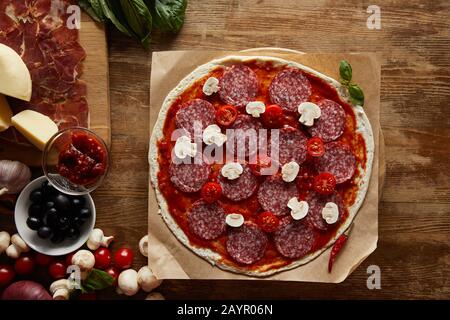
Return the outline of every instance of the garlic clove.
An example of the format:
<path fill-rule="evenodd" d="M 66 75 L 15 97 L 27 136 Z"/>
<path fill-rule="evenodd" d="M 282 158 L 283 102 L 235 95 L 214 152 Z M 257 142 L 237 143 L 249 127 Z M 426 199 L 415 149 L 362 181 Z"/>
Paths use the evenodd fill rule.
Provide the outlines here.
<path fill-rule="evenodd" d="M 31 172 L 28 166 L 22 163 L 17 161 L 5 160 L 0 160 L 0 195 L 7 193 L 8 194 L 13 194 L 18 193 L 30 182 L 31 176 Z"/>

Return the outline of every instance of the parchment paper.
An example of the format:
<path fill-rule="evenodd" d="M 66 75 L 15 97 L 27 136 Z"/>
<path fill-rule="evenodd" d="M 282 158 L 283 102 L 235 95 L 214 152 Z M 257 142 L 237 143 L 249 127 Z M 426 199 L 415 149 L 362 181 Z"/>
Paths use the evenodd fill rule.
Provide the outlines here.
<path fill-rule="evenodd" d="M 353 67 L 353 79 L 363 90 L 365 94 L 365 104 L 364 108 L 371 122 L 375 141 L 375 154 L 369 188 L 365 200 L 354 221 L 354 226 L 346 245 L 337 259 L 333 268 L 333 272 L 329 274 L 327 270 L 330 248 L 308 264 L 264 278 L 256 278 L 224 271 L 212 265 L 195 254 L 179 242 L 166 225 L 158 212 L 158 206 L 152 185 L 149 189 L 149 253 L 148 262 L 150 267 L 159 279 L 249 279 L 320 282 L 337 283 L 342 282 L 364 259 L 376 249 L 378 237 L 378 166 L 380 91 L 380 57 L 373 53 L 337 54 L 310 54 L 280 53 L 275 50 L 266 50 L 259 53 L 278 57 L 299 62 L 335 79 L 339 79 L 338 65 L 340 60 L 347 59 Z M 154 52 L 152 59 L 150 109 L 150 125 L 151 131 L 155 123 L 161 106 L 166 96 L 177 84 L 183 78 L 197 67 L 213 59 L 229 55 L 258 55 L 258 52 L 244 53 L 240 52 L 208 51 L 170 51 L 168 52 Z"/>

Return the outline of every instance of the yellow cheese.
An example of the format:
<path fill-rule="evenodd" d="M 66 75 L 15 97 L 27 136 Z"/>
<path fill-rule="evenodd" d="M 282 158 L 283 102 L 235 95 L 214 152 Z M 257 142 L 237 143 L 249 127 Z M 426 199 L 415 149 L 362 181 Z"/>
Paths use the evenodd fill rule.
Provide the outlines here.
<path fill-rule="evenodd" d="M 0 93 L 26 101 L 30 101 L 32 90 L 32 83 L 29 71 L 26 65 L 20 56 L 11 48 L 3 44 L 0 44 Z"/>
<path fill-rule="evenodd" d="M 11 119 L 12 125 L 34 145 L 41 150 L 43 150 L 47 142 L 52 136 L 58 132 L 58 128 L 56 124 L 48 117 L 42 114 L 35 111 L 30 110 L 26 110 L 17 114 Z"/>
<path fill-rule="evenodd" d="M 0 94 L 0 132 L 7 130 L 11 125 L 12 112 L 4 95 Z"/>

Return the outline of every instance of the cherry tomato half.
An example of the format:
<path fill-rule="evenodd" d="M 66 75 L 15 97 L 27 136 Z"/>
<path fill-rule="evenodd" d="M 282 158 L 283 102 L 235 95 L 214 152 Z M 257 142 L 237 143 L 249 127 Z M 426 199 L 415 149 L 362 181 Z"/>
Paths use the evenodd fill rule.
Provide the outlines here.
<path fill-rule="evenodd" d="M 216 111 L 216 113 L 215 117 L 218 124 L 222 126 L 227 127 L 234 123 L 238 114 L 237 109 L 234 107 L 230 105 L 226 105 L 221 107 Z"/>
<path fill-rule="evenodd" d="M 260 228 L 264 231 L 270 233 L 275 231 L 278 227 L 280 222 L 279 221 L 278 217 L 275 216 L 274 213 L 266 211 L 266 212 L 261 213 L 257 218 L 257 223 Z"/>
<path fill-rule="evenodd" d="M 20 275 L 27 275 L 33 272 L 33 271 L 35 267 L 35 258 L 30 255 L 23 255 L 21 256 L 15 260 L 14 268 L 16 273 Z"/>
<path fill-rule="evenodd" d="M 9 265 L 3 264 L 1 265 L 0 266 L 0 287 L 2 287 L 7 285 L 11 283 L 15 276 L 15 272 L 13 267 Z"/>
<path fill-rule="evenodd" d="M 119 271 L 116 267 L 112 266 L 111 266 L 104 270 L 104 271 L 110 275 L 110 276 L 114 278 L 114 281 L 113 286 L 117 286 L 117 280 L 119 276 L 120 272 Z"/>
<path fill-rule="evenodd" d="M 115 266 L 121 270 L 130 268 L 132 264 L 134 255 L 132 250 L 129 248 L 120 248 L 120 249 L 116 251 L 114 258 L 115 264 Z"/>
<path fill-rule="evenodd" d="M 110 266 L 111 262 L 111 254 L 108 248 L 99 248 L 94 252 L 95 262 L 95 268 L 101 269 L 105 269 Z"/>
<path fill-rule="evenodd" d="M 74 256 L 75 252 L 74 252 L 67 254 L 67 255 L 65 259 L 65 262 L 67 266 L 69 266 L 73 264 L 72 261 L 72 257 Z"/>
<path fill-rule="evenodd" d="M 307 151 L 310 156 L 315 157 L 320 157 L 324 155 L 325 151 L 324 143 L 320 137 L 314 137 L 310 139 L 309 139 L 307 143 Z"/>
<path fill-rule="evenodd" d="M 280 106 L 276 105 L 271 105 L 267 106 L 265 111 L 262 115 L 262 120 L 265 125 L 270 128 L 276 128 L 280 126 L 282 122 L 283 118 L 283 110 Z"/>
<path fill-rule="evenodd" d="M 219 183 L 213 182 L 208 182 L 203 185 L 203 186 L 201 190 L 201 197 L 208 203 L 212 203 L 216 201 L 221 197 L 222 193 L 222 189 Z"/>
<path fill-rule="evenodd" d="M 272 162 L 271 158 L 266 155 L 261 155 L 263 156 L 258 156 L 256 163 L 251 163 L 250 162 L 249 167 L 253 174 L 257 176 L 261 176 L 262 174 L 261 170 L 264 168 L 270 168 L 272 163 Z"/>
<path fill-rule="evenodd" d="M 60 261 L 56 261 L 50 264 L 49 269 L 48 267 L 48 272 L 51 277 L 56 280 L 59 279 L 65 278 L 66 276 L 67 267 L 65 263 L 66 262 L 62 260 Z"/>
<path fill-rule="evenodd" d="M 40 266 L 48 266 L 52 261 L 53 263 L 54 257 L 50 256 L 40 253 L 36 253 L 35 260 L 36 260 L 36 264 Z"/>
<path fill-rule="evenodd" d="M 333 174 L 327 172 L 323 172 L 318 175 L 314 178 L 314 190 L 320 194 L 325 195 L 331 194 L 334 192 L 336 185 L 336 180 Z"/>

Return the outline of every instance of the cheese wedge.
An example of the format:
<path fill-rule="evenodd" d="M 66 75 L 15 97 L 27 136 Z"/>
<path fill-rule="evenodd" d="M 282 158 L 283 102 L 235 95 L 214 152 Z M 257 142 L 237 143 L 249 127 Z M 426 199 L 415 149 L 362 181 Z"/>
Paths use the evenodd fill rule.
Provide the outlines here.
<path fill-rule="evenodd" d="M 7 130 L 11 125 L 11 119 L 13 115 L 8 103 L 4 95 L 0 94 L 0 132 Z"/>
<path fill-rule="evenodd" d="M 30 101 L 32 90 L 32 83 L 29 71 L 21 57 L 11 48 L 3 44 L 0 44 L 0 93 L 26 101 Z"/>
<path fill-rule="evenodd" d="M 58 128 L 56 124 L 48 117 L 42 114 L 35 111 L 29 110 L 25 110 L 13 116 L 11 120 L 14 127 L 34 145 L 40 150 L 44 150 L 46 144 L 54 134 L 58 133 Z"/>

